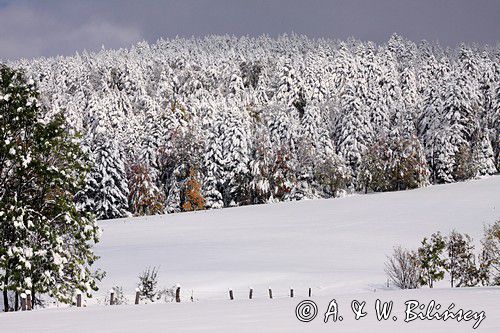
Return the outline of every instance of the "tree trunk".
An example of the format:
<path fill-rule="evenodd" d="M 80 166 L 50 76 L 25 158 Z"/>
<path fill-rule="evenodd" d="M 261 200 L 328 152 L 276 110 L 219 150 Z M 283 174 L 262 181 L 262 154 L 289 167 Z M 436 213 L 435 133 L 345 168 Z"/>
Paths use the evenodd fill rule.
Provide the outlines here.
<path fill-rule="evenodd" d="M 16 290 L 15 295 L 15 300 L 14 311 L 18 311 L 19 309 L 19 294 Z"/>
<path fill-rule="evenodd" d="M 3 290 L 3 295 L 4 307 L 4 311 L 7 312 L 9 311 L 9 307 L 8 296 L 7 290 Z"/>
<path fill-rule="evenodd" d="M 9 272 L 8 267 L 5 271 L 4 282 L 3 298 L 4 304 L 4 311 L 7 312 L 9 311 L 9 305 L 8 294 L 7 290 L 9 277 Z M 7 268 L 9 263 L 7 261 Z"/>
<path fill-rule="evenodd" d="M 35 305 L 39 302 L 38 301 L 35 296 L 35 291 L 34 286 L 31 290 L 31 300 L 32 304 L 31 308 L 34 309 Z"/>

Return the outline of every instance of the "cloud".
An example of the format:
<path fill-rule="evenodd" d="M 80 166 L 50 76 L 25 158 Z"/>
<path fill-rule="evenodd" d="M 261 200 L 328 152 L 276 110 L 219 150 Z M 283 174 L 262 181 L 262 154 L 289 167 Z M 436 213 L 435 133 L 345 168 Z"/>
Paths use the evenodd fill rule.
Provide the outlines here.
<path fill-rule="evenodd" d="M 50 8 L 41 9 L 21 2 L 8 4 L 0 10 L 0 59 L 14 59 L 26 57 L 33 57 L 63 54 L 64 55 L 73 54 L 79 50 L 97 50 L 103 45 L 107 48 L 115 48 L 128 46 L 144 39 L 141 32 L 137 27 L 121 24 L 107 20 L 103 17 L 90 16 L 84 9 L 79 15 L 78 8 L 66 11 L 54 10 Z"/>
<path fill-rule="evenodd" d="M 255 35 L 267 34 L 273 36 L 293 32 L 314 37 L 324 37 L 344 39 L 350 36 L 364 40 L 384 42 L 395 32 L 417 42 L 423 39 L 438 41 L 447 46 L 454 46 L 461 41 L 482 43 L 497 44 L 500 37 L 499 0 L 278 0 L 50 0 L 0 0 L 0 59 L 16 59 L 22 57 L 51 56 L 60 54 L 67 55 L 83 50 L 98 50 L 103 44 L 108 48 L 127 47 L 141 40 L 153 42 L 161 37 L 190 36 L 203 36 L 213 34 Z"/>

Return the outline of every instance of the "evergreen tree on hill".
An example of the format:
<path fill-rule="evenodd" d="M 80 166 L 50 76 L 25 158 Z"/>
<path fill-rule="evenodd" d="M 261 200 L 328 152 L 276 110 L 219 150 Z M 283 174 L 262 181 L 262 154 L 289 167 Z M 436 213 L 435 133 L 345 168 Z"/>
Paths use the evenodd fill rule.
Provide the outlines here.
<path fill-rule="evenodd" d="M 97 289 L 95 280 L 100 277 L 90 268 L 97 258 L 93 253 L 92 245 L 98 242 L 100 231 L 92 215 L 74 204 L 74 196 L 82 186 L 86 171 L 86 157 L 80 146 L 79 140 L 68 127 L 63 116 L 59 113 L 49 120 L 43 120 L 46 108 L 40 101 L 37 89 L 33 81 L 27 80 L 22 72 L 0 65 L 0 177 L 1 181 L 0 196 L 0 287 L 3 291 L 3 300 L 5 312 L 12 308 L 9 299 L 9 293 L 17 299 L 21 293 L 30 290 L 35 305 L 40 304 L 40 295 L 45 294 L 70 304 L 76 291 L 87 293 Z"/>

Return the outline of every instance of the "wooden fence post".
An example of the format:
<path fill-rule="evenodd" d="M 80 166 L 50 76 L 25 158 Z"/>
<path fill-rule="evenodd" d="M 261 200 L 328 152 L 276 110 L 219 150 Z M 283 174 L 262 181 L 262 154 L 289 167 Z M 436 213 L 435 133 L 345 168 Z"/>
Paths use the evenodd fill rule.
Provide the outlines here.
<path fill-rule="evenodd" d="M 32 303 L 31 292 L 30 290 L 26 290 L 27 299 L 26 304 L 27 302 L 27 310 L 32 310 Z"/>
<path fill-rule="evenodd" d="M 140 290 L 141 289 L 137 288 L 134 290 L 136 291 L 135 298 L 135 305 L 138 305 L 139 304 L 140 294 Z"/>
<path fill-rule="evenodd" d="M 229 294 L 230 300 L 234 300 L 233 293 L 233 292 L 230 288 L 229 290 Z"/>
<path fill-rule="evenodd" d="M 114 301 L 115 293 L 114 289 L 110 289 L 110 305 L 114 305 Z"/>
<path fill-rule="evenodd" d="M 178 283 L 176 286 L 176 301 L 178 304 L 181 300 L 180 299 L 180 293 L 181 287 Z"/>
<path fill-rule="evenodd" d="M 76 297 L 77 297 L 76 301 L 76 305 L 77 307 L 81 307 L 82 305 L 82 296 L 81 292 L 78 292 Z"/>
<path fill-rule="evenodd" d="M 20 298 L 21 296 L 21 309 L 22 311 L 26 311 L 27 309 L 27 299 L 26 301 L 27 295 L 25 293 L 21 293 Z"/>
<path fill-rule="evenodd" d="M 294 292 L 293 287 L 290 287 L 290 297 L 293 298 L 294 296 Z"/>
<path fill-rule="evenodd" d="M 252 299 L 253 295 L 253 288 L 250 287 L 249 292 L 249 299 Z"/>
<path fill-rule="evenodd" d="M 269 296 L 271 300 L 273 298 L 272 291 L 271 287 L 269 287 Z"/>
<path fill-rule="evenodd" d="M 311 297 L 312 293 L 311 289 L 310 287 L 308 293 L 309 297 Z"/>

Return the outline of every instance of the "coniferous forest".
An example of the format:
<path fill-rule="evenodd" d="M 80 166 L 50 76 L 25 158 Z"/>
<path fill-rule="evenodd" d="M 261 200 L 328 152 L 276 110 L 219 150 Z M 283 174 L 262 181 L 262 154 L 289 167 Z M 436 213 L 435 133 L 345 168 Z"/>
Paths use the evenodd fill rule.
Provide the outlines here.
<path fill-rule="evenodd" d="M 215 36 L 203 38 L 161 40 L 151 45 L 143 41 L 129 49 L 105 50 L 95 53 L 84 52 L 70 57 L 42 58 L 12 62 L 7 65 L 23 70 L 36 84 L 46 111 L 43 116 L 48 122 L 62 112 L 90 160 L 84 189 L 76 197 L 77 203 L 101 219 L 217 208 L 312 198 L 331 198 L 354 192 L 390 191 L 416 188 L 430 184 L 455 182 L 496 173 L 500 167 L 500 49 L 486 46 L 462 45 L 453 49 L 424 41 L 416 43 L 394 35 L 383 45 L 353 40 L 312 39 L 295 34 L 278 38 Z"/>

